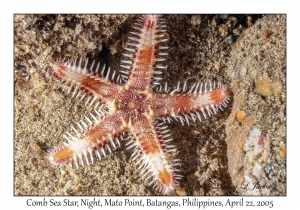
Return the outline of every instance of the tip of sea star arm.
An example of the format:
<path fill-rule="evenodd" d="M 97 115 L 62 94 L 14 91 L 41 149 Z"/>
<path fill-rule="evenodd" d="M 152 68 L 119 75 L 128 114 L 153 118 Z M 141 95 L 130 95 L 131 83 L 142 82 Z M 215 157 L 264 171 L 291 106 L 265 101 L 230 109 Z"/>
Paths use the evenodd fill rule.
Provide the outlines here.
<path fill-rule="evenodd" d="M 65 77 L 65 72 L 67 68 L 67 67 L 63 62 L 58 60 L 59 61 L 55 61 L 53 64 L 53 73 L 52 71 L 53 76 L 57 78 L 57 79 L 61 79 L 61 78 Z"/>
<path fill-rule="evenodd" d="M 161 17 L 161 15 L 154 15 L 146 14 L 148 15 L 144 15 L 141 20 L 142 23 L 144 28 L 151 29 L 153 26 L 154 28 L 155 23 L 156 25 L 158 21 Z"/>
<path fill-rule="evenodd" d="M 139 168 L 143 168 L 141 172 L 141 176 L 147 180 L 153 180 L 150 184 L 164 195 L 172 193 L 178 186 L 178 181 L 176 180 L 180 179 L 180 175 L 176 174 L 176 171 L 179 171 L 179 169 L 174 168 L 181 163 L 175 162 L 179 160 L 171 160 L 167 161 L 166 159 L 166 155 L 159 154 L 158 152 L 155 153 L 149 154 L 145 154 L 137 155 L 141 157 L 140 158 L 137 162 L 137 164 L 141 163 Z"/>
<path fill-rule="evenodd" d="M 178 180 L 182 177 L 179 175 L 175 172 L 180 170 L 172 167 L 179 164 L 180 163 L 174 163 L 176 162 L 175 160 L 173 164 L 166 164 L 166 162 L 161 160 L 162 161 L 153 161 L 151 157 L 145 157 L 148 155 L 143 155 L 145 156 L 140 159 L 142 159 L 142 163 L 140 167 L 144 165 L 144 169 L 142 169 L 141 174 L 142 178 L 153 180 L 150 184 L 164 195 L 171 194 L 174 190 L 178 188 L 179 181 L 178 183 Z"/>
<path fill-rule="evenodd" d="M 171 171 L 166 168 L 162 169 L 164 170 L 159 171 L 158 176 L 159 181 L 161 186 L 160 187 L 163 194 L 168 194 L 175 190 L 177 188 L 178 184 L 175 178 L 175 176 Z"/>
<path fill-rule="evenodd" d="M 49 152 L 49 154 L 45 157 L 54 165 L 58 165 L 66 163 L 71 161 L 73 156 L 74 152 L 69 146 L 66 146 L 55 149 Z"/>
<path fill-rule="evenodd" d="M 61 165 L 72 161 L 73 160 L 76 167 L 77 169 L 78 167 L 78 162 L 83 166 L 84 166 L 83 155 L 85 159 L 85 161 L 88 165 L 91 161 L 93 163 L 92 151 L 91 144 L 88 140 L 84 139 L 80 140 L 74 141 L 70 141 L 70 143 L 58 148 L 51 151 L 50 151 L 46 157 L 50 162 L 51 164 L 56 165 Z M 88 153 L 91 159 L 89 162 L 88 158 Z"/>
<path fill-rule="evenodd" d="M 210 93 L 210 100 L 214 102 L 215 104 L 215 105 L 219 106 L 223 104 L 225 104 L 226 105 L 229 101 L 229 90 L 225 85 L 219 84 L 218 87 L 213 89 Z"/>

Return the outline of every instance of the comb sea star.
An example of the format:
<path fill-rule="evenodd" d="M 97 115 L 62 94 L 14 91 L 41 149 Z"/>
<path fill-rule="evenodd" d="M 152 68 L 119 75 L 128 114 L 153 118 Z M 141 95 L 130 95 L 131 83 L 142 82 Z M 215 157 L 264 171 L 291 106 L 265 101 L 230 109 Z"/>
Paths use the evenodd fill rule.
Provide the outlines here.
<path fill-rule="evenodd" d="M 116 144 L 120 144 L 119 139 L 123 139 L 123 134 L 128 132 L 127 143 L 128 148 L 135 148 L 132 157 L 139 164 L 143 177 L 152 178 L 152 182 L 162 193 L 167 194 L 171 192 L 176 188 L 181 177 L 178 173 L 180 162 L 169 154 L 174 151 L 175 146 L 169 144 L 172 140 L 165 122 L 172 118 L 182 123 L 191 121 L 202 120 L 216 113 L 221 106 L 226 107 L 229 98 L 226 86 L 219 83 L 196 83 L 187 91 L 185 82 L 181 89 L 180 82 L 173 91 L 169 91 L 167 85 L 162 89 L 159 76 L 166 67 L 159 64 L 167 54 L 165 50 L 169 48 L 160 43 L 167 41 L 164 37 L 165 20 L 159 15 L 145 15 L 140 18 L 134 28 L 133 37 L 129 37 L 130 41 L 125 49 L 129 52 L 123 55 L 129 59 L 121 60 L 122 74 L 115 79 L 115 72 L 110 77 L 110 70 L 104 75 L 104 69 L 98 75 L 99 63 L 93 71 L 94 61 L 88 71 L 86 62 L 84 68 L 81 68 L 81 59 L 79 63 L 61 60 L 55 61 L 53 75 L 60 80 L 69 83 L 72 96 L 84 98 L 86 91 L 93 96 L 91 104 L 103 104 L 107 111 L 95 110 L 96 116 L 91 113 L 91 119 L 86 117 L 86 122 L 81 121 L 77 123 L 78 129 L 73 128 L 75 135 L 67 133 L 63 136 L 68 140 L 64 145 L 50 151 L 47 157 L 53 165 L 59 165 L 73 160 L 77 168 L 79 163 L 84 166 L 84 161 L 88 164 L 93 161 L 93 153 L 101 160 L 101 155 L 105 156 L 107 151 L 111 152 L 110 145 L 115 148 Z M 160 91 L 152 91 L 156 87 L 160 87 Z"/>

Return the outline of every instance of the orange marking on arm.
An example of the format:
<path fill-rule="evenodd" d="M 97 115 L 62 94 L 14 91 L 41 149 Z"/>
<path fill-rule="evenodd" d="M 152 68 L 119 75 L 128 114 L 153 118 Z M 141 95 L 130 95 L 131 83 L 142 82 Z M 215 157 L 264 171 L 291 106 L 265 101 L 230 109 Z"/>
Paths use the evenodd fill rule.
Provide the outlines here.
<path fill-rule="evenodd" d="M 158 175 L 161 180 L 162 183 L 167 186 L 170 184 L 171 184 L 172 180 L 171 174 L 168 172 L 166 168 L 164 168 L 161 172 L 160 170 Z"/>
<path fill-rule="evenodd" d="M 137 63 L 138 67 L 140 65 L 144 66 L 142 65 L 148 65 L 148 66 L 153 63 L 152 62 L 151 60 L 154 58 L 154 48 L 153 46 L 149 46 L 141 50 L 139 55 L 137 59 L 138 62 Z"/>
<path fill-rule="evenodd" d="M 143 149 L 146 155 L 147 154 L 151 153 L 153 154 L 161 151 L 160 150 L 160 149 L 156 143 L 154 135 L 151 133 L 146 133 L 142 139 L 140 140 L 141 142 L 141 146 Z"/>
<path fill-rule="evenodd" d="M 94 78 L 87 77 L 83 79 L 81 83 L 81 84 L 83 87 L 85 89 L 89 91 L 95 92 L 99 90 L 101 86 L 101 81 L 93 79 Z"/>
<path fill-rule="evenodd" d="M 132 70 L 129 80 L 131 81 L 131 86 L 139 89 L 142 87 L 146 88 L 145 87 L 150 84 L 151 78 L 151 69 L 154 64 L 154 47 L 152 46 L 148 46 L 143 49 L 140 52 L 135 62 L 135 66 Z"/>
<path fill-rule="evenodd" d="M 156 115 L 157 116 L 162 116 L 166 114 L 170 114 L 173 110 L 177 115 L 179 109 L 181 113 L 182 112 L 186 109 L 188 110 L 192 107 L 192 103 L 191 98 L 189 95 L 171 95 L 159 94 L 155 94 L 151 100 L 147 101 L 151 106 L 151 107 Z"/>
<path fill-rule="evenodd" d="M 139 74 L 141 78 L 141 79 L 145 79 L 145 77 L 149 76 L 150 70 L 154 63 L 153 59 L 154 57 L 154 49 L 152 46 L 148 46 L 140 51 L 139 56 L 137 57 L 135 65 L 136 65 L 136 69 L 135 67 L 132 72 L 139 72 Z M 143 75 L 140 74 L 141 72 Z"/>
<path fill-rule="evenodd" d="M 113 98 L 116 93 L 117 95 L 118 90 L 118 86 L 116 84 L 108 82 L 109 81 L 103 81 L 94 79 L 94 78 L 87 77 L 82 80 L 81 85 L 82 88 L 96 95 L 100 96 L 100 98 L 104 100 L 101 101 L 104 102 Z"/>
<path fill-rule="evenodd" d="M 115 113 L 115 114 L 105 118 L 97 124 L 88 130 L 85 135 L 91 142 L 96 143 L 100 143 L 98 142 L 99 140 L 101 144 L 104 142 L 103 139 L 107 141 L 109 140 L 107 139 L 109 135 L 118 135 L 124 131 L 124 128 L 122 128 L 122 118 L 124 119 L 125 117 L 120 114 L 120 112 L 117 113 Z M 115 132 L 114 134 L 113 132 L 113 128 Z"/>
<path fill-rule="evenodd" d="M 98 140 L 102 141 L 103 137 L 106 139 L 109 132 L 112 132 L 107 129 L 104 129 L 102 124 L 99 125 L 94 127 L 87 132 L 86 135 L 90 140 L 91 142 L 96 143 L 97 143 Z"/>
<path fill-rule="evenodd" d="M 219 104 L 223 103 L 225 100 L 226 99 L 228 98 L 228 93 L 226 89 L 224 88 L 220 88 L 213 90 L 210 94 L 210 100 L 214 101 L 214 103 L 218 105 Z"/>
<path fill-rule="evenodd" d="M 154 22 L 152 21 L 148 21 L 147 28 L 147 30 L 152 29 L 153 29 L 154 25 Z"/>
<path fill-rule="evenodd" d="M 221 96 L 221 93 L 219 91 L 215 91 L 210 94 L 210 98 L 213 102 L 214 101 L 220 100 Z"/>
<path fill-rule="evenodd" d="M 82 86 L 86 89 L 90 91 L 98 91 L 101 86 L 101 82 L 100 80 L 96 80 L 92 78 L 88 77 L 86 77 L 86 78 L 82 80 Z"/>
<path fill-rule="evenodd" d="M 185 95 L 185 96 L 174 97 L 170 107 L 173 107 L 176 112 L 180 107 L 180 109 L 182 112 L 184 109 L 185 108 L 189 109 L 192 105 L 191 102 L 191 97 L 189 95 Z"/>
<path fill-rule="evenodd" d="M 62 162 L 66 162 L 64 161 L 71 159 L 74 153 L 74 151 L 70 148 L 68 147 L 64 147 L 64 148 L 60 150 L 57 152 L 52 156 L 54 161 L 58 163 Z"/>
<path fill-rule="evenodd" d="M 132 131 L 135 137 L 140 143 L 140 148 L 146 155 L 151 154 L 159 153 L 161 152 L 160 147 L 158 143 L 158 138 L 154 128 L 152 128 L 151 120 L 146 118 L 143 114 L 138 117 L 138 121 L 134 122 L 133 126 Z"/>

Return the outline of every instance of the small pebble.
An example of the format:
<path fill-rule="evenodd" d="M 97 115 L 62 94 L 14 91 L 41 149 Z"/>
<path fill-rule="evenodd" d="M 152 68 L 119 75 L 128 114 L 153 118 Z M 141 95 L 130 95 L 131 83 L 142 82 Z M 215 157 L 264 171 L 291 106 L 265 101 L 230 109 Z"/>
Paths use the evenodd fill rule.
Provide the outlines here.
<path fill-rule="evenodd" d="M 199 25 L 201 22 L 201 15 L 193 15 L 190 22 L 192 26 L 193 25 Z"/>
<path fill-rule="evenodd" d="M 221 36 L 227 36 L 228 32 L 228 26 L 225 24 L 221 24 L 223 25 L 219 26 L 219 30 L 221 34 Z"/>
<path fill-rule="evenodd" d="M 265 79 L 258 79 L 256 82 L 256 87 L 254 91 L 255 92 L 260 95 L 265 96 L 265 97 L 271 94 L 271 90 L 269 82 Z"/>
<path fill-rule="evenodd" d="M 239 110 L 237 110 L 236 113 L 236 117 L 238 122 L 240 123 L 244 122 L 245 118 L 245 113 L 243 111 Z"/>
<path fill-rule="evenodd" d="M 284 148 L 280 148 L 279 151 L 280 156 L 285 159 L 286 157 L 286 150 Z"/>
<path fill-rule="evenodd" d="M 226 44 L 231 45 L 233 42 L 232 35 L 231 35 L 227 37 L 224 41 Z"/>
<path fill-rule="evenodd" d="M 264 168 L 267 175 L 271 173 L 271 167 L 269 166 L 267 166 Z"/>

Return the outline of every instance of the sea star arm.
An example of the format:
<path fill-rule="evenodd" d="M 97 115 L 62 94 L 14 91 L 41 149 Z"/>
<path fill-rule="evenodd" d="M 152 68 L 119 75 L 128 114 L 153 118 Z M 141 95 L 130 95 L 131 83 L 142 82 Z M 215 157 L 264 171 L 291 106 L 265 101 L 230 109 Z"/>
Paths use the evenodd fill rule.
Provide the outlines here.
<path fill-rule="evenodd" d="M 169 119 L 169 117 L 174 117 L 177 121 L 178 119 L 184 124 L 185 120 L 188 124 L 190 119 L 195 120 L 198 118 L 201 122 L 203 116 L 205 120 L 209 116 L 217 113 L 218 108 L 222 109 L 221 106 L 226 107 L 229 100 L 229 97 L 227 87 L 219 83 L 218 85 L 209 83 L 209 85 L 197 83 L 193 85 L 191 89 L 187 92 L 185 92 L 185 86 L 182 93 L 176 93 L 176 88 L 171 94 L 161 93 L 163 94 L 154 94 L 152 98 L 148 100 L 148 102 L 154 113 L 156 117 L 160 117 Z"/>
<path fill-rule="evenodd" d="M 78 167 L 78 161 L 83 167 L 84 163 L 82 157 L 84 156 L 87 164 L 89 164 L 88 155 L 90 156 L 91 162 L 93 162 L 93 153 L 94 151 L 100 160 L 101 158 L 99 151 L 106 157 L 105 149 L 106 150 L 111 153 L 111 149 L 109 143 L 115 148 L 116 144 L 120 144 L 118 138 L 126 129 L 123 123 L 122 118 L 122 113 L 116 112 L 115 114 L 102 117 L 100 116 L 100 120 L 97 120 L 93 114 L 92 117 L 94 119 L 87 119 L 87 124 L 81 121 L 81 125 L 78 123 L 79 131 L 75 129 L 74 130 L 77 135 L 73 135 L 67 132 L 64 136 L 68 142 L 64 144 L 64 146 L 60 147 L 49 152 L 48 156 L 47 156 L 51 163 L 55 165 L 62 164 L 74 160 L 77 169 Z"/>
<path fill-rule="evenodd" d="M 167 153 L 173 151 L 174 146 L 167 143 L 172 140 L 168 137 L 172 134 L 166 134 L 168 131 L 164 125 L 155 123 L 152 118 L 150 114 L 141 114 L 136 118 L 138 119 L 128 126 L 132 134 L 132 137 L 129 143 L 130 147 L 136 147 L 133 155 L 132 156 L 134 160 L 138 158 L 138 163 L 141 163 L 140 168 L 144 169 L 140 172 L 143 176 L 148 178 L 152 177 L 155 184 L 164 194 L 171 192 L 176 187 L 177 183 L 176 179 L 180 179 L 179 175 L 175 174 L 176 171 L 175 166 L 179 164 L 176 159 L 171 159 Z"/>
<path fill-rule="evenodd" d="M 84 68 L 81 68 L 80 63 L 81 65 L 81 59 L 78 65 L 76 65 L 76 61 L 72 62 L 64 62 L 60 60 L 55 62 L 54 61 L 53 70 L 54 68 L 53 75 L 60 80 L 65 81 L 72 84 L 70 85 L 69 92 L 74 85 L 76 87 L 73 91 L 72 96 L 77 98 L 81 95 L 81 100 L 86 94 L 79 90 L 80 89 L 85 91 L 89 93 L 95 97 L 91 100 L 91 104 L 97 100 L 103 103 L 107 103 L 107 102 L 111 101 L 118 92 L 120 88 L 120 85 L 112 81 L 114 78 L 114 72 L 112 78 L 109 78 L 110 68 L 106 74 L 106 77 L 103 77 L 105 67 L 103 67 L 102 72 L 98 75 L 99 66 L 99 62 L 95 70 L 87 70 L 87 66 L 88 60 L 87 60 Z M 94 61 L 91 66 L 91 69 L 93 69 Z"/>
<path fill-rule="evenodd" d="M 166 60 L 160 57 L 168 54 L 161 51 L 168 48 L 164 46 L 159 46 L 159 42 L 160 43 L 167 41 L 167 39 L 163 39 L 165 30 L 162 29 L 165 27 L 165 23 L 160 15 L 143 15 L 134 28 L 139 32 L 131 32 L 135 37 L 129 37 L 130 42 L 126 44 L 130 46 L 125 49 L 130 53 L 122 55 L 129 57 L 130 60 L 121 60 L 122 65 L 120 66 L 126 71 L 120 71 L 126 75 L 122 77 L 128 78 L 126 85 L 128 87 L 143 91 L 148 90 L 155 85 L 159 85 L 162 78 L 160 78 L 161 70 L 166 68 L 165 66 L 161 66 L 158 62 Z"/>

